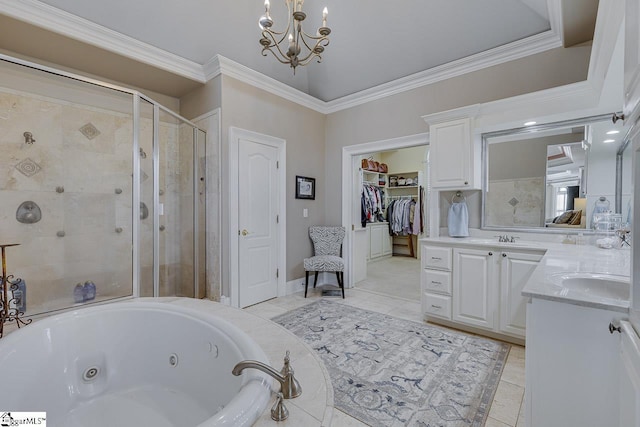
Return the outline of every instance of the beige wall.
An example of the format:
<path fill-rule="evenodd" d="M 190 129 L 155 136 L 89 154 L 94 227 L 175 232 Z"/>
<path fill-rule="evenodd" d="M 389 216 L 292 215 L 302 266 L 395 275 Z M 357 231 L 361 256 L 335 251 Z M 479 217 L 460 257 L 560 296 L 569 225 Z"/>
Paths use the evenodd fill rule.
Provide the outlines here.
<path fill-rule="evenodd" d="M 489 170 L 489 181 L 537 177 L 542 177 L 546 176 L 547 163 L 547 146 L 551 145 L 581 142 L 585 134 L 581 133 L 571 133 L 537 138 L 533 138 L 490 144 L 488 152 Z M 527 161 L 518 161 L 525 159 Z"/>
<path fill-rule="evenodd" d="M 423 146 L 413 147 L 390 151 L 382 153 L 382 161 L 388 165 L 389 173 L 407 172 L 414 171 L 421 171 L 425 169 L 425 164 L 424 164 L 427 147 Z"/>
<path fill-rule="evenodd" d="M 223 159 L 228 159 L 228 131 L 231 126 L 276 137 L 286 140 L 287 162 L 286 180 L 287 218 L 287 268 L 286 277 L 288 281 L 304 276 L 303 259 L 312 255 L 312 247 L 308 235 L 308 226 L 325 224 L 325 140 L 325 115 L 314 111 L 226 76 L 219 79 L 219 84 L 210 82 L 206 86 L 191 93 L 181 100 L 181 114 L 188 118 L 193 118 L 221 105 L 222 123 L 222 189 L 228 188 L 228 163 Z M 316 200 L 295 200 L 295 175 L 316 178 Z M 228 241 L 228 219 L 226 210 L 228 194 L 223 190 L 223 242 Z M 228 285 L 228 260 L 224 246 L 222 251 L 223 279 L 223 287 Z M 310 215 L 303 219 L 302 209 L 307 208 Z M 339 165 L 335 164 L 333 173 L 338 173 Z M 228 296 L 228 289 L 224 288 L 222 292 Z"/>
<path fill-rule="evenodd" d="M 204 85 L 183 96 L 180 100 L 180 114 L 186 118 L 192 120 L 204 114 L 212 111 L 222 106 L 222 77 L 219 75 L 210 80 Z"/>
<path fill-rule="evenodd" d="M 287 269 L 286 280 L 292 280 L 304 276 L 303 259 L 312 255 L 312 245 L 307 233 L 310 225 L 332 225 L 325 222 L 325 209 L 332 210 L 325 204 L 326 196 L 324 170 L 325 172 L 325 115 L 306 108 L 229 77 L 223 77 L 222 88 L 222 125 L 223 159 L 225 158 L 225 143 L 228 139 L 228 127 L 236 127 L 281 138 L 286 140 L 286 158 L 287 168 L 286 175 L 287 223 Z M 295 200 L 295 175 L 316 178 L 316 200 Z M 329 169 L 335 174 L 339 172 L 339 162 Z M 303 219 L 302 209 L 307 208 L 310 215 Z M 228 173 L 223 160 L 223 177 Z M 223 187 L 227 186 L 223 178 Z"/>
<path fill-rule="evenodd" d="M 327 116 L 326 164 L 327 222 L 339 223 L 341 218 L 341 174 L 335 172 L 335 165 L 341 164 L 341 151 L 345 146 L 426 132 L 429 128 L 420 116 L 479 103 L 483 103 L 586 80 L 591 46 L 581 46 L 567 49 L 559 48 L 443 81 L 331 114 Z"/>

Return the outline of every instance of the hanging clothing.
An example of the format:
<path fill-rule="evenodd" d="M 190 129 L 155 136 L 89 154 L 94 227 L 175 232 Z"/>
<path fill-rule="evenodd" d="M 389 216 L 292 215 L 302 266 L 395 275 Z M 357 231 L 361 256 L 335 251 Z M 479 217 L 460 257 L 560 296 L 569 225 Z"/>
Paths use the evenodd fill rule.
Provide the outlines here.
<path fill-rule="evenodd" d="M 414 218 L 412 222 L 412 232 L 411 234 L 417 235 L 421 233 L 422 231 L 422 198 L 420 198 L 420 203 L 416 203 L 415 206 Z"/>
<path fill-rule="evenodd" d="M 390 235 L 403 236 L 411 234 L 418 234 L 421 226 L 419 211 L 416 210 L 417 203 L 412 199 L 402 199 L 392 201 L 387 208 L 387 220 L 389 223 L 389 229 Z"/>
<path fill-rule="evenodd" d="M 365 184 L 362 189 L 361 196 L 361 221 L 364 228 L 367 222 L 373 222 L 383 220 L 383 212 L 385 208 L 384 198 L 384 194 L 379 187 Z"/>

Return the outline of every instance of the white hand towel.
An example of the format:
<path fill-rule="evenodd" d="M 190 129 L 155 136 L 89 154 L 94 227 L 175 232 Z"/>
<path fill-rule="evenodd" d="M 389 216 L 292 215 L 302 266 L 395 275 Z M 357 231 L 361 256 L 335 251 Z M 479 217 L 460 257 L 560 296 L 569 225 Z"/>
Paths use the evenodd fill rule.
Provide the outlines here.
<path fill-rule="evenodd" d="M 468 225 L 468 210 L 465 202 L 457 202 L 451 204 L 448 214 L 448 232 L 450 237 L 465 237 L 469 236 Z"/>

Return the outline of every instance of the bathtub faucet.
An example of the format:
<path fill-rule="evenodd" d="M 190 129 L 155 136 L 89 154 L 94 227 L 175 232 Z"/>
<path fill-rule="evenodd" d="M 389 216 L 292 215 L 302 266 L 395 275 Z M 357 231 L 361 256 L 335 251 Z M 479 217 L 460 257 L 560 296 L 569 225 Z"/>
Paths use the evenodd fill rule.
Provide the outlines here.
<path fill-rule="evenodd" d="M 291 399 L 297 397 L 302 393 L 302 389 L 298 381 L 294 376 L 294 371 L 290 364 L 289 350 L 287 351 L 284 360 L 284 366 L 280 372 L 277 371 L 273 368 L 261 362 L 253 360 L 248 360 L 242 361 L 235 365 L 232 371 L 232 375 L 239 376 L 244 369 L 251 368 L 261 371 L 269 375 L 278 381 L 281 386 L 281 392 L 284 399 Z"/>

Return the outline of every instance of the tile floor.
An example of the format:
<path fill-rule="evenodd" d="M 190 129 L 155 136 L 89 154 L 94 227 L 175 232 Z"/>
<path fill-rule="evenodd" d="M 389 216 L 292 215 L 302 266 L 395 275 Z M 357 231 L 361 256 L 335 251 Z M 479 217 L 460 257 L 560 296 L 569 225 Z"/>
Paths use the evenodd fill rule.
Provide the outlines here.
<path fill-rule="evenodd" d="M 397 256 L 394 256 L 383 259 L 367 263 L 367 278 L 364 280 L 355 284 L 356 288 L 368 290 L 385 294 L 389 294 L 414 301 L 420 301 L 420 260 L 412 257 Z"/>
<path fill-rule="evenodd" d="M 523 411 L 524 377 L 525 356 L 524 347 L 513 345 L 510 351 L 485 427 L 524 427 Z M 346 290 L 346 298 L 330 297 L 332 301 L 405 319 L 420 322 L 422 319 L 419 299 L 410 300 L 381 294 L 364 289 L 354 288 Z M 307 304 L 321 297 L 320 290 L 310 288 L 308 298 L 304 299 L 304 293 L 300 292 L 286 297 L 273 299 L 244 309 L 267 319 Z M 362 427 L 367 425 L 336 409 L 334 413 L 332 427 Z"/>

